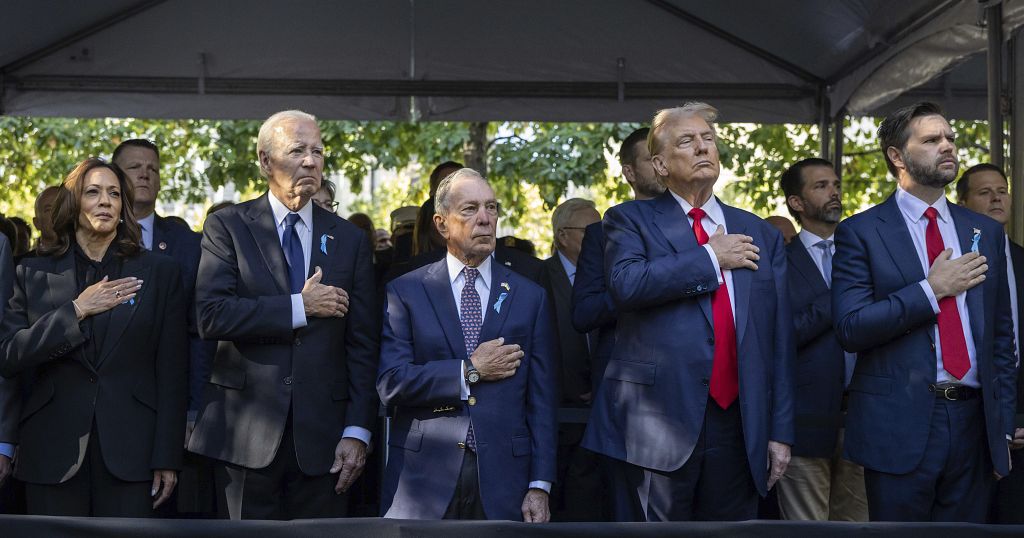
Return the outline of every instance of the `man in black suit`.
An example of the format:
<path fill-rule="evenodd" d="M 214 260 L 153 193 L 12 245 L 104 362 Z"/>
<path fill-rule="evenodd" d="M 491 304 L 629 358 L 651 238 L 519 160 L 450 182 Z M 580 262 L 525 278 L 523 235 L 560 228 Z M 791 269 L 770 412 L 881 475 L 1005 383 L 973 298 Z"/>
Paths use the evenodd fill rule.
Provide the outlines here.
<path fill-rule="evenodd" d="M 832 256 L 835 250 L 833 234 L 842 214 L 841 183 L 829 161 L 817 158 L 808 158 L 795 163 L 782 174 L 781 183 L 789 211 L 802 229 L 786 247 L 789 270 L 787 274 L 797 348 L 795 405 L 796 409 L 796 440 L 788 470 L 778 483 L 778 500 L 783 519 L 804 520 L 866 521 L 868 517 L 863 475 L 863 468 L 842 458 L 842 425 L 846 387 L 857 357 L 843 351 L 832 327 L 831 292 Z"/>
<path fill-rule="evenodd" d="M 581 333 L 590 335 L 591 379 L 591 392 L 595 391 L 602 378 L 614 345 L 617 312 L 607 291 L 604 269 L 605 239 L 601 221 L 586 226 L 576 267 L 576 276 L 573 283 L 573 299 L 572 320 L 574 328 Z M 632 132 L 622 142 L 619 155 L 619 160 L 624 178 L 633 190 L 635 200 L 652 199 L 666 190 L 654 171 L 647 143 L 649 128 L 643 127 Z M 627 483 L 620 475 L 621 467 L 610 459 L 607 468 L 610 493 L 609 501 L 612 518 L 616 521 L 636 521 L 638 506 L 634 506 L 632 497 L 626 493 Z"/>
<path fill-rule="evenodd" d="M 261 175 L 268 179 L 269 192 L 256 199 L 215 212 L 206 220 L 196 296 L 200 333 L 206 338 L 220 340 L 189 450 L 217 459 L 217 485 L 226 515 L 234 519 L 282 519 L 345 516 L 345 492 L 362 471 L 379 402 L 375 388 L 380 323 L 375 305 L 372 259 L 369 240 L 360 228 L 310 202 L 322 181 L 324 147 L 314 116 L 293 109 L 272 115 L 260 129 L 257 145 Z"/>
<path fill-rule="evenodd" d="M 958 203 L 974 211 L 989 216 L 1006 227 L 1010 220 L 1012 201 L 1007 179 L 1002 169 L 988 163 L 981 163 L 968 168 L 962 175 L 956 186 Z M 1024 433 L 1024 428 L 1016 427 L 1011 447 L 1012 467 L 1009 475 L 998 482 L 992 517 L 993 522 L 1019 524 L 1024 523 L 1024 463 Z M 1019 362 L 1021 355 L 1021 308 L 1024 289 L 1024 248 L 1006 237 L 1007 281 L 1009 288 L 1018 369 L 1016 414 L 1024 414 L 1024 378 L 1019 371 Z"/>
<path fill-rule="evenodd" d="M 592 395 L 591 386 L 588 334 L 576 331 L 572 324 L 572 289 L 584 231 L 588 225 L 600 222 L 600 215 L 591 201 L 573 197 L 557 206 L 552 215 L 552 226 L 555 254 L 543 262 L 545 270 L 543 280 L 555 312 L 556 330 L 560 353 L 561 403 L 562 407 L 589 407 Z M 603 488 L 597 455 L 578 446 L 586 426 L 576 423 L 562 423 L 559 428 L 558 478 L 553 495 L 553 518 L 557 521 L 593 521 L 602 519 Z"/>

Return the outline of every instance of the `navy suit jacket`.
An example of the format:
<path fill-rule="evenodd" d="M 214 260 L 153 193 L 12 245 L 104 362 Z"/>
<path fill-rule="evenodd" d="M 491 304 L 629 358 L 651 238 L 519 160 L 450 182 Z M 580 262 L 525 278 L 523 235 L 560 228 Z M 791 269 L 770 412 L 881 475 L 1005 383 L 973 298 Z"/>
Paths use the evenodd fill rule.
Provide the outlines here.
<path fill-rule="evenodd" d="M 935 314 L 919 282 L 926 277 L 894 195 L 885 202 L 840 223 L 835 234 L 836 250 L 833 267 L 833 316 L 837 334 L 844 348 L 859 355 L 850 385 L 844 449 L 847 458 L 872 470 L 897 474 L 911 472 L 922 459 L 927 441 L 935 395 L 928 391 L 928 385 L 936 382 L 937 370 L 934 342 Z M 1015 381 L 1012 324 L 1006 275 L 1004 231 L 997 221 L 950 203 L 949 207 L 959 238 L 962 252 L 970 252 L 973 230 L 980 230 L 979 250 L 987 259 L 986 280 L 967 292 L 966 300 L 976 351 L 976 362 L 982 390 L 988 442 L 994 469 L 1005 477 L 1009 473 L 1005 435 L 1012 433 Z"/>
<path fill-rule="evenodd" d="M 833 329 L 831 291 L 803 243 L 797 236 L 786 248 L 789 265 L 787 273 L 797 352 L 795 365 L 796 381 L 795 413 L 796 419 L 796 442 L 792 450 L 793 456 L 820 458 L 828 458 L 833 454 L 842 420 L 841 406 L 845 379 L 845 356 Z"/>
<path fill-rule="evenodd" d="M 190 353 L 189 368 L 189 389 L 188 410 L 197 411 L 200 405 L 203 388 L 209 378 L 210 366 L 216 347 L 216 342 L 202 340 L 198 333 L 195 308 L 193 304 L 196 279 L 200 260 L 202 235 L 157 215 L 154 220 L 152 252 L 169 256 L 178 261 L 181 269 L 184 290 L 188 299 L 187 314 Z"/>
<path fill-rule="evenodd" d="M 470 389 L 476 405 L 461 400 L 462 360 L 468 360 L 463 333 L 451 287 L 445 259 L 399 277 L 388 284 L 377 389 L 382 401 L 393 413 L 389 455 L 382 488 L 382 512 L 385 517 L 404 519 L 442 519 L 454 493 L 465 451 L 457 445 L 465 440 L 471 416 L 477 445 L 480 490 L 484 511 L 489 519 L 522 520 L 521 505 L 530 482 L 540 480 L 555 482 L 558 391 L 554 324 L 543 288 L 492 260 L 491 296 L 483 305 L 488 309 L 480 335 L 480 343 L 499 338 L 521 346 L 526 356 L 513 376 L 500 381 L 479 383 Z M 501 294 L 506 294 L 499 311 L 494 310 Z"/>
<path fill-rule="evenodd" d="M 1024 335 L 1024 316 L 1021 311 L 1024 311 L 1024 248 L 1012 241 L 1010 243 L 1010 260 L 1007 260 L 1013 265 L 1017 296 L 1017 308 L 1018 312 L 1017 335 Z M 1017 414 L 1024 414 L 1024 372 L 1021 371 L 1018 363 L 1017 392 Z M 1018 362 L 1021 356 L 1021 343 L 1018 338 L 1016 351 Z"/>
<path fill-rule="evenodd" d="M 691 456 L 704 422 L 713 360 L 714 338 L 712 323 L 711 293 L 718 288 L 718 275 L 706 249 L 698 245 L 681 207 L 668 191 L 653 200 L 628 202 L 607 210 L 603 226 L 607 237 L 606 264 L 610 292 L 619 312 L 615 347 L 596 397 L 583 447 L 635 465 L 663 472 L 678 470 Z M 740 410 L 747 457 L 756 488 L 763 496 L 767 492 L 768 440 L 794 444 L 792 367 L 794 352 L 782 237 L 777 230 L 753 214 L 721 204 L 729 233 L 750 235 L 761 251 L 757 270 L 732 270 L 738 354 Z"/>
<path fill-rule="evenodd" d="M 333 463 L 335 448 L 346 426 L 374 427 L 379 404 L 373 389 L 378 351 L 379 310 L 375 308 L 372 257 L 368 237 L 354 225 L 314 204 L 309 274 L 322 267 L 322 283 L 347 290 L 350 300 L 347 314 L 341 318 L 309 317 L 306 326 L 293 330 L 288 270 L 268 197 L 266 193 L 259 198 L 218 211 L 206 219 L 196 296 L 199 329 L 203 337 L 219 341 L 196 426 L 187 446 L 190 451 L 248 468 L 264 468 L 274 460 L 288 422 L 292 423 L 295 454 L 300 469 L 308 476 L 327 474 Z"/>
<path fill-rule="evenodd" d="M 616 313 L 615 306 L 607 290 L 604 269 L 605 240 L 601 222 L 596 222 L 586 227 L 578 259 L 576 275 L 573 285 L 572 307 L 572 324 L 578 332 L 591 334 L 591 392 L 596 392 L 610 358 L 615 341 Z"/>

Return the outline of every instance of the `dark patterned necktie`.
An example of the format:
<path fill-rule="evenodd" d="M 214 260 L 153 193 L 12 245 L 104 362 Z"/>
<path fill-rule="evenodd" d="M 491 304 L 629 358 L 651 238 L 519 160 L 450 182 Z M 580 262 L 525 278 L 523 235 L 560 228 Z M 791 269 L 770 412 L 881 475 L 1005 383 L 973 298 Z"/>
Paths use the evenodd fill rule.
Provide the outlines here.
<path fill-rule="evenodd" d="M 304 286 L 305 274 L 305 261 L 301 243 L 295 226 L 301 217 L 296 213 L 290 213 L 286 216 L 285 223 L 285 227 L 282 239 L 282 247 L 285 255 L 289 270 L 289 285 L 291 294 L 300 293 Z"/>
<path fill-rule="evenodd" d="M 479 274 L 478 269 L 466 266 L 463 271 L 465 282 L 461 295 L 460 303 L 461 309 L 461 321 L 467 353 L 467 361 L 478 346 L 482 323 L 482 310 L 480 297 L 475 287 L 475 282 Z M 476 444 L 474 430 L 471 422 L 467 433 L 466 444 L 469 449 L 476 451 Z"/>

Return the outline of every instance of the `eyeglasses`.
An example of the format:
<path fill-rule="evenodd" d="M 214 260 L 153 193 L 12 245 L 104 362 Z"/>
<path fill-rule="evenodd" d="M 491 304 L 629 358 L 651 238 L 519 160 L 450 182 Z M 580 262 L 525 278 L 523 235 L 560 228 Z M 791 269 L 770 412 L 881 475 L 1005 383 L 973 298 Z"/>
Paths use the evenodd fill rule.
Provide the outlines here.
<path fill-rule="evenodd" d="M 568 226 L 560 228 L 563 230 L 584 230 L 587 228 L 585 227 L 571 227 Z"/>
<path fill-rule="evenodd" d="M 314 199 L 313 202 L 317 204 L 320 207 L 324 209 L 329 211 L 336 212 L 340 204 L 339 202 L 322 202 Z"/>

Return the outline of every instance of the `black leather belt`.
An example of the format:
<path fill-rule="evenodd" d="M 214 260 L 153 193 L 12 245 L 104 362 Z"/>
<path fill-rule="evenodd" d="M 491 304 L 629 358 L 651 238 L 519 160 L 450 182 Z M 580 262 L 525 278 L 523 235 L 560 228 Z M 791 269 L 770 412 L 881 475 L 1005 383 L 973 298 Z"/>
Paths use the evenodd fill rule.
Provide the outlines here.
<path fill-rule="evenodd" d="M 939 398 L 951 401 L 969 400 L 975 398 L 980 398 L 981 394 L 981 390 L 963 385 L 955 384 L 929 384 L 928 388 L 929 392 L 933 392 Z"/>

